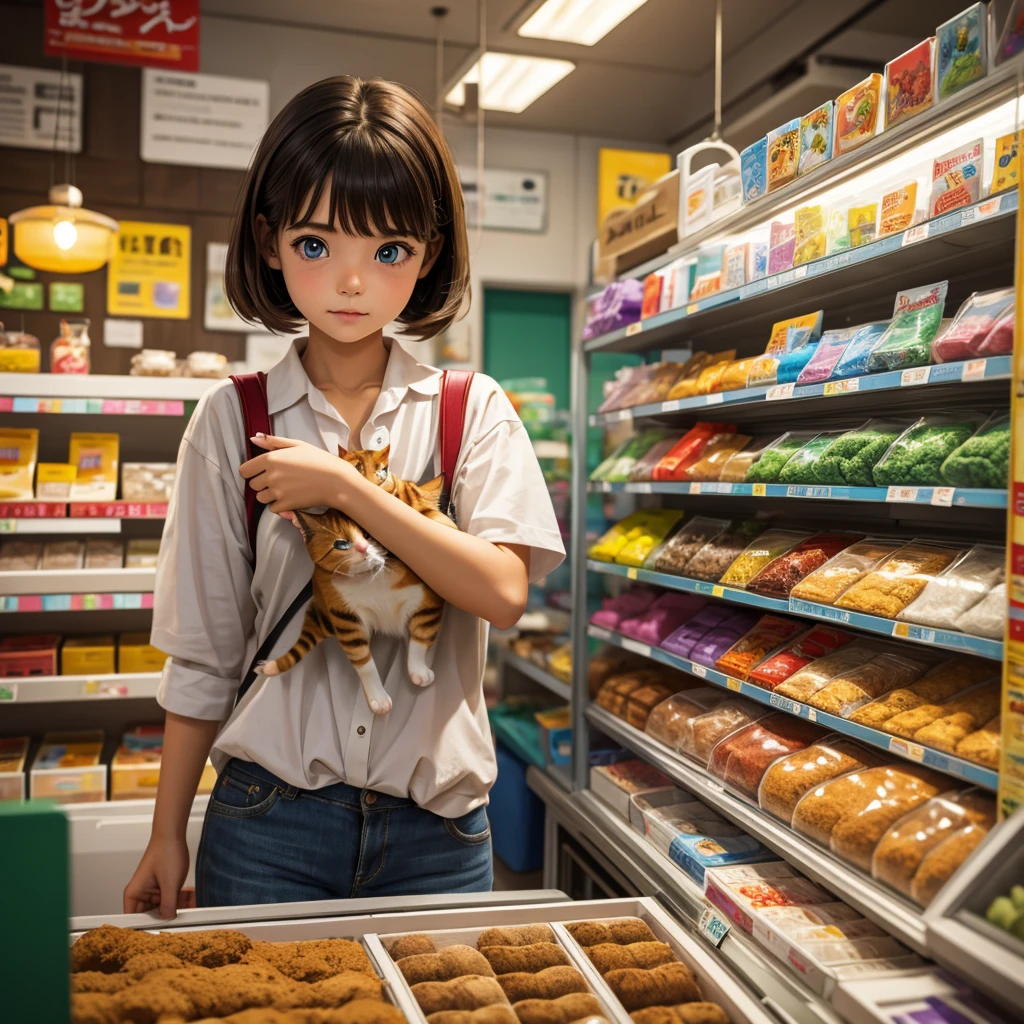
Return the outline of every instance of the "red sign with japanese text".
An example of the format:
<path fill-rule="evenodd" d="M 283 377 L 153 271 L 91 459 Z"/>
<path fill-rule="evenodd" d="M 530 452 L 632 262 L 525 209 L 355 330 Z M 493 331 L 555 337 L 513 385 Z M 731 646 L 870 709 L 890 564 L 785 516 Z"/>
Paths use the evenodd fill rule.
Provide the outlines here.
<path fill-rule="evenodd" d="M 45 0 L 45 54 L 91 61 L 168 68 L 184 71 L 199 71 L 199 0 Z"/>

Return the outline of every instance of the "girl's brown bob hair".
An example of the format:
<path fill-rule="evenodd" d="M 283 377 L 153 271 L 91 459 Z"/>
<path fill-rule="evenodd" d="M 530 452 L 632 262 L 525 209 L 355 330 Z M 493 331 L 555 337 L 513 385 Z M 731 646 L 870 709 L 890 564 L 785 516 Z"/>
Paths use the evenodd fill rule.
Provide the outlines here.
<path fill-rule="evenodd" d="M 468 246 L 460 182 L 448 146 L 427 109 L 415 95 L 396 83 L 339 76 L 320 81 L 295 96 L 278 114 L 261 139 L 240 194 L 232 228 L 225 272 L 226 298 L 241 318 L 280 333 L 294 332 L 305 320 L 288 295 L 281 271 L 271 268 L 263 259 L 258 218 L 262 214 L 274 235 L 283 228 L 299 228 L 309 222 L 329 182 L 331 222 L 350 235 L 407 235 L 426 244 L 439 235 L 442 248 L 431 270 L 416 284 L 410 300 L 398 319 L 407 333 L 427 339 L 446 330 L 457 317 L 469 290 Z"/>

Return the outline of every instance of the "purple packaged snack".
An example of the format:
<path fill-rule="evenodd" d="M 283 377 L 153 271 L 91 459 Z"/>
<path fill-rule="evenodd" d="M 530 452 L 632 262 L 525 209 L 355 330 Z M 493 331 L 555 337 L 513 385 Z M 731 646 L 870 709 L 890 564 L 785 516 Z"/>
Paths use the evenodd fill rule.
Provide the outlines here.
<path fill-rule="evenodd" d="M 613 630 L 617 630 L 624 619 L 637 617 L 654 603 L 658 592 L 645 587 L 634 587 L 618 596 L 603 598 L 602 607 L 591 616 L 591 624 Z"/>
<path fill-rule="evenodd" d="M 713 605 L 705 608 L 666 638 L 660 645 L 664 649 L 680 657 L 688 658 L 695 644 L 708 632 L 731 615 L 733 611 L 725 606 Z"/>
<path fill-rule="evenodd" d="M 615 330 L 640 320 L 644 288 L 644 281 L 630 278 L 625 280 L 611 283 L 589 303 L 587 321 L 582 331 L 584 341 Z"/>
<path fill-rule="evenodd" d="M 714 669 L 716 661 L 744 635 L 755 627 L 760 617 L 755 611 L 737 610 L 698 640 L 692 649 L 689 659 Z"/>
<path fill-rule="evenodd" d="M 641 615 L 622 622 L 620 626 L 620 632 L 649 645 L 656 646 L 671 633 L 694 617 L 706 604 L 704 599 L 696 595 L 684 593 L 667 593 L 658 599 Z"/>
<path fill-rule="evenodd" d="M 856 332 L 856 328 L 828 331 L 823 334 L 811 359 L 800 373 L 797 381 L 799 385 L 814 383 L 827 380 L 842 357 Z"/>

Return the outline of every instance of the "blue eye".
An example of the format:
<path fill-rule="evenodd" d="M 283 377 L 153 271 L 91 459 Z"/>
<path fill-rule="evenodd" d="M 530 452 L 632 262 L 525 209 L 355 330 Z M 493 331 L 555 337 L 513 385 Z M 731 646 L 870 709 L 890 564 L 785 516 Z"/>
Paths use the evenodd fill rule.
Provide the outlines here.
<path fill-rule="evenodd" d="M 301 240 L 301 252 L 304 258 L 311 260 L 317 260 L 326 254 L 326 247 L 322 240 L 314 237 L 310 237 Z"/>
<path fill-rule="evenodd" d="M 336 540 L 333 544 L 333 548 L 336 550 L 349 550 L 352 546 L 351 542 L 346 540 Z"/>
<path fill-rule="evenodd" d="M 388 265 L 396 265 L 405 261 L 410 255 L 408 251 L 404 246 L 394 243 L 389 243 L 379 248 L 376 255 L 376 259 L 383 264 Z"/>

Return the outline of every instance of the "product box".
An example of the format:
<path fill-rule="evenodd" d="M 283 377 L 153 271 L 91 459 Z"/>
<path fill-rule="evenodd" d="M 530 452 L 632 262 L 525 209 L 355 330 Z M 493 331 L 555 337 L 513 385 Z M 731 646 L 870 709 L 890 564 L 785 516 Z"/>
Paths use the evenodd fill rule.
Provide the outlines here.
<path fill-rule="evenodd" d="M 26 780 L 25 765 L 29 744 L 29 737 L 0 737 L 0 801 L 24 800 L 26 796 Z"/>
<path fill-rule="evenodd" d="M 675 170 L 659 179 L 643 192 L 633 206 L 610 213 L 601 226 L 598 238 L 596 276 L 597 280 L 610 280 L 618 274 L 665 252 L 679 240 L 679 171 Z"/>
<path fill-rule="evenodd" d="M 715 179 L 720 170 L 720 164 L 712 163 L 695 172 L 691 172 L 687 181 L 684 203 L 684 229 L 683 234 L 687 235 L 695 233 L 711 221 L 715 205 Z"/>
<path fill-rule="evenodd" d="M 119 569 L 123 567 L 124 557 L 124 547 L 123 542 L 120 538 L 98 537 L 91 537 L 86 540 L 84 568 L 102 570 Z"/>
<path fill-rule="evenodd" d="M 882 119 L 880 112 L 883 83 L 882 75 L 876 72 L 837 98 L 835 108 L 834 152 L 837 156 L 850 151 L 866 142 L 881 130 Z"/>
<path fill-rule="evenodd" d="M 752 243 L 746 242 L 726 250 L 724 261 L 724 278 L 722 284 L 723 290 L 738 288 L 753 280 L 752 251 Z"/>
<path fill-rule="evenodd" d="M 43 546 L 41 541 L 13 539 L 0 541 L 0 572 L 18 572 L 35 571 L 39 569 L 41 565 Z"/>
<path fill-rule="evenodd" d="M 630 798 L 634 795 L 646 791 L 671 786 L 671 780 L 657 769 L 640 760 L 628 760 L 616 764 L 591 767 L 590 778 L 590 788 L 595 794 L 624 820 L 628 822 L 630 815 Z"/>
<path fill-rule="evenodd" d="M 833 132 L 834 102 L 829 100 L 800 119 L 800 146 L 798 166 L 798 174 L 803 175 L 831 159 L 833 152 Z"/>
<path fill-rule="evenodd" d="M 64 642 L 61 651 L 61 675 L 102 675 L 115 673 L 115 646 L 113 636 L 67 638 Z"/>
<path fill-rule="evenodd" d="M 1016 189 L 1019 183 L 1020 175 L 1019 140 L 1017 132 L 996 139 L 992 181 L 990 191 L 992 195 L 1011 189 Z"/>
<path fill-rule="evenodd" d="M 0 500 L 27 501 L 34 500 L 33 481 L 37 457 L 39 432 L 35 429 L 23 429 L 5 428 L 0 431 Z"/>
<path fill-rule="evenodd" d="M 929 108 L 934 102 L 933 74 L 934 70 L 935 37 L 931 36 L 885 65 L 886 97 L 886 129 L 891 127 Z"/>
<path fill-rule="evenodd" d="M 122 480 L 121 496 L 124 501 L 147 503 L 167 503 L 171 500 L 176 476 L 176 463 L 124 463 L 121 470 Z"/>
<path fill-rule="evenodd" d="M 107 766 L 101 763 L 103 736 L 101 731 L 46 733 L 32 765 L 30 775 L 30 795 L 32 799 L 50 798 L 60 803 L 100 802 L 106 799 L 107 781 Z"/>
<path fill-rule="evenodd" d="M 813 312 L 774 323 L 765 351 L 766 355 L 781 355 L 787 351 L 787 342 L 791 328 L 805 329 L 811 331 L 809 336 L 804 343 L 814 343 L 821 337 L 823 318 L 823 309 Z"/>
<path fill-rule="evenodd" d="M 726 246 L 722 244 L 700 245 L 697 254 L 697 260 L 694 273 L 695 278 L 719 272 L 723 269 L 723 263 Z"/>
<path fill-rule="evenodd" d="M 973 204 L 980 200 L 983 171 L 984 140 L 980 138 L 968 144 L 948 152 L 933 161 L 932 170 L 932 187 L 930 199 L 930 216 L 935 217 L 957 208 Z"/>
<path fill-rule="evenodd" d="M 715 294 L 721 290 L 722 286 L 722 271 L 716 271 L 716 272 L 700 275 L 696 278 L 692 289 L 689 298 L 691 302 L 697 301 L 702 298 Z"/>
<path fill-rule="evenodd" d="M 719 834 L 719 829 L 714 822 L 704 826 L 707 830 L 707 834 L 680 832 L 673 838 L 669 850 L 669 858 L 694 881 L 703 888 L 705 884 L 707 871 L 714 868 L 749 864 L 770 859 L 773 855 L 754 838 L 746 835 L 736 836 Z"/>
<path fill-rule="evenodd" d="M 769 132 L 767 138 L 767 191 L 771 192 L 787 184 L 795 178 L 798 170 L 800 152 L 801 124 L 800 119 L 796 118 Z"/>
<path fill-rule="evenodd" d="M 0 638 L 0 678 L 21 678 L 33 676 L 50 676 L 57 675 L 59 636 L 46 635 L 7 636 Z"/>
<path fill-rule="evenodd" d="M 785 223 L 773 221 L 771 225 L 767 265 L 767 274 L 772 275 L 792 268 L 795 251 L 795 225 L 791 223 Z"/>
<path fill-rule="evenodd" d="M 135 539 L 127 541 L 124 568 L 155 568 L 157 564 L 160 544 L 159 540 L 141 539 Z"/>
<path fill-rule="evenodd" d="M 121 743 L 112 758 L 110 769 L 110 800 L 137 799 L 155 797 L 158 785 L 163 743 L 163 726 L 139 726 L 122 736 Z"/>
<path fill-rule="evenodd" d="M 114 501 L 117 495 L 119 449 L 119 435 L 111 433 L 72 433 L 70 439 L 69 457 L 68 461 L 76 467 L 76 478 L 71 490 L 71 498 L 75 501 Z"/>
<path fill-rule="evenodd" d="M 76 477 L 77 471 L 74 465 L 63 463 L 39 463 L 37 467 L 36 484 L 36 496 L 39 501 L 69 501 L 71 496 L 71 489 Z"/>
<path fill-rule="evenodd" d="M 861 206 L 850 207 L 848 213 L 849 243 L 851 248 L 874 241 L 877 234 L 877 225 L 878 203 L 869 203 Z"/>
<path fill-rule="evenodd" d="M 767 275 L 768 250 L 768 245 L 762 242 L 752 243 L 752 258 L 751 262 L 752 270 L 752 275 L 751 280 L 757 280 Z"/>
<path fill-rule="evenodd" d="M 826 230 L 828 211 L 823 205 L 816 204 L 798 208 L 795 212 L 794 219 L 795 234 L 794 267 L 825 256 L 827 239 Z"/>
<path fill-rule="evenodd" d="M 687 303 L 694 284 L 696 261 L 691 259 L 672 264 L 670 277 L 671 309 Z"/>
<path fill-rule="evenodd" d="M 648 275 L 645 280 L 641 311 L 641 320 L 647 319 L 657 314 L 660 310 L 660 301 L 663 279 L 659 273 L 655 272 Z"/>
<path fill-rule="evenodd" d="M 988 71 L 990 34 L 989 5 L 983 2 L 974 4 L 936 29 L 935 86 L 935 100 L 940 103 L 973 82 L 985 77 Z"/>
<path fill-rule="evenodd" d="M 740 156 L 742 192 L 743 203 L 746 204 L 766 194 L 767 188 L 767 167 L 768 137 L 764 136 L 742 151 Z"/>
<path fill-rule="evenodd" d="M 117 663 L 119 672 L 134 674 L 162 672 L 166 661 L 167 655 L 149 642 L 149 635 L 145 633 L 125 633 L 118 637 Z"/>
<path fill-rule="evenodd" d="M 882 236 L 904 231 L 914 223 L 916 210 L 918 183 L 914 180 L 882 196 L 879 233 Z"/>

